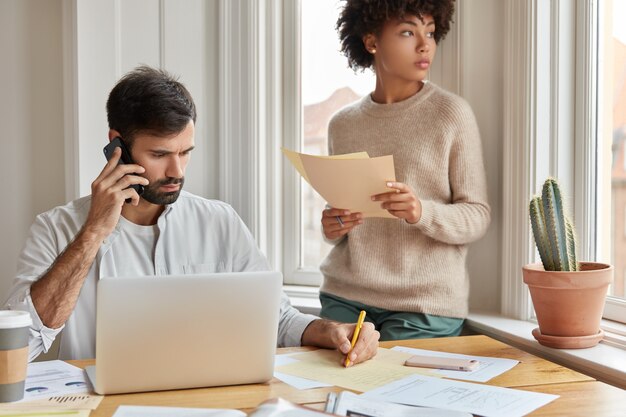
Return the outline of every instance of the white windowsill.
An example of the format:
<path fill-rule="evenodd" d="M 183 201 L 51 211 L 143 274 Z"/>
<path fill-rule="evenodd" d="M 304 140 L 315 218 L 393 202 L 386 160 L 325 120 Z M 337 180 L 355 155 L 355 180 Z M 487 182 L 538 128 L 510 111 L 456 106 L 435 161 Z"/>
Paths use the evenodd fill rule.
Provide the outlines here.
<path fill-rule="evenodd" d="M 537 323 L 506 318 L 494 312 L 482 312 L 477 311 L 469 313 L 466 323 L 468 328 L 523 350 L 593 377 L 604 382 L 626 389 L 626 350 L 609 342 L 602 342 L 593 348 L 583 349 L 554 349 L 540 345 L 533 337 L 531 333 L 533 328 L 537 327 Z M 319 299 L 319 289 L 315 287 L 292 285 L 285 285 L 283 288 L 289 297 L 293 306 L 305 313 L 319 315 L 320 306 Z M 611 339 L 620 339 L 619 333 L 626 334 L 626 325 L 612 323 L 618 334 L 611 335 Z"/>
<path fill-rule="evenodd" d="M 593 348 L 581 349 L 554 349 L 540 345 L 533 337 L 531 333 L 538 324 L 531 322 L 506 318 L 492 312 L 471 312 L 467 318 L 466 325 L 471 329 L 479 333 L 484 334 L 528 352 L 588 375 L 599 380 L 626 389 L 626 350 L 609 343 L 602 342 Z"/>
<path fill-rule="evenodd" d="M 296 285 L 283 285 L 283 289 L 288 296 L 292 305 L 302 312 L 308 314 L 319 315 L 320 309 L 321 307 L 319 299 L 319 287 Z"/>

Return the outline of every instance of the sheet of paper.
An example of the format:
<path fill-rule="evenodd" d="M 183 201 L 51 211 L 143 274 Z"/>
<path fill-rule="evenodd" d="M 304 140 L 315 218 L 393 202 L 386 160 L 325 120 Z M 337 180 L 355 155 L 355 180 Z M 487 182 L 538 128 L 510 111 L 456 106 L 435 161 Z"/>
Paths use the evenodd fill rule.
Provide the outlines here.
<path fill-rule="evenodd" d="M 390 191 L 385 182 L 395 181 L 395 171 L 392 155 L 373 158 L 361 159 L 325 159 L 309 155 L 301 154 L 302 163 L 312 186 L 332 207 L 347 209 L 353 212 L 362 212 L 364 217 L 374 217 L 395 218 L 387 211 L 382 209 L 379 202 L 372 201 L 370 196 Z"/>
<path fill-rule="evenodd" d="M 123 405 L 118 407 L 112 417 L 245 417 L 246 414 L 238 410 L 218 409 L 196 408 L 159 407 L 151 406 L 131 406 Z"/>
<path fill-rule="evenodd" d="M 280 372 L 274 371 L 274 377 L 289 385 L 301 390 L 323 387 L 333 386 L 332 385 L 318 381 L 286 374 Z M 298 361 L 290 356 L 294 355 L 292 354 L 275 355 L 275 368 L 281 366 L 296 362 Z"/>
<path fill-rule="evenodd" d="M 382 401 L 387 401 L 410 405 L 449 409 L 471 413 L 486 417 L 521 417 L 550 402 L 559 396 L 478 384 L 430 377 L 416 374 L 362 394 L 363 397 Z"/>
<path fill-rule="evenodd" d="M 305 170 L 300 157 L 303 154 L 282 147 L 281 150 L 304 179 L 310 184 L 310 181 Z M 326 156 L 321 155 L 316 157 L 320 158 L 331 159 L 360 159 L 369 158 L 368 152 L 357 152 L 359 153 L 354 153 L 338 155 Z"/>
<path fill-rule="evenodd" d="M 40 409 L 24 409 L 22 410 L 4 411 L 0 410 L 0 416 L 9 417 L 51 417 L 55 416 L 68 417 L 88 417 L 90 414 L 90 410 L 76 410 Z"/>
<path fill-rule="evenodd" d="M 301 405 L 290 402 L 281 398 L 272 398 L 272 399 L 265 401 L 249 414 L 249 417 L 321 417 L 328 416 L 330 415 L 321 411 L 307 407 L 306 405 Z"/>
<path fill-rule="evenodd" d="M 397 352 L 382 348 L 379 348 L 377 355 L 371 360 L 346 368 L 341 365 L 342 355 L 337 351 L 324 349 L 292 355 L 296 362 L 276 368 L 279 372 L 310 379 L 358 391 L 367 391 L 415 373 L 432 374 L 431 371 L 403 366 L 404 361 L 411 355 L 403 352 Z"/>
<path fill-rule="evenodd" d="M 464 380 L 480 382 L 486 382 L 495 377 L 509 370 L 519 363 L 519 361 L 510 359 L 466 355 L 436 351 L 426 350 L 397 346 L 391 349 L 394 350 L 409 353 L 413 355 L 421 355 L 456 358 L 479 360 L 479 367 L 472 371 L 436 370 L 435 373 L 445 377 Z"/>
<path fill-rule="evenodd" d="M 27 377 L 25 383 L 25 392 L 24 401 L 46 398 L 68 394 L 76 394 L 89 393 L 91 389 L 90 385 L 83 370 L 60 360 L 54 360 L 52 361 L 36 362 L 28 364 Z"/>
<path fill-rule="evenodd" d="M 282 151 L 305 180 L 333 207 L 348 209 L 354 212 L 362 212 L 365 217 L 375 217 L 396 218 L 381 208 L 380 203 L 371 202 L 372 195 L 390 191 L 385 184 L 389 181 L 395 181 L 395 172 L 392 155 L 375 158 L 370 158 L 366 152 L 327 156 L 308 155 L 281 148 Z"/>
<path fill-rule="evenodd" d="M 449 410 L 436 408 L 411 406 L 383 401 L 372 400 L 348 391 L 344 391 L 339 394 L 329 392 L 325 411 L 342 416 L 357 416 L 380 417 L 392 416 L 397 417 L 472 417 L 472 414 L 453 410 Z"/>

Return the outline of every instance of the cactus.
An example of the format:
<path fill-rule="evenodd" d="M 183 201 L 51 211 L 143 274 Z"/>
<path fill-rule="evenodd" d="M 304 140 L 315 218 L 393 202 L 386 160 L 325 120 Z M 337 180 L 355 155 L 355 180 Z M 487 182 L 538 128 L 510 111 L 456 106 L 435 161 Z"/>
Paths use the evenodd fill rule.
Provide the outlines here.
<path fill-rule="evenodd" d="M 573 224 L 564 211 L 560 189 L 555 179 L 548 178 L 544 184 L 541 196 L 534 196 L 530 203 L 529 210 L 533 234 L 544 268 L 548 271 L 579 271 L 579 265 L 576 258 L 576 241 Z"/>

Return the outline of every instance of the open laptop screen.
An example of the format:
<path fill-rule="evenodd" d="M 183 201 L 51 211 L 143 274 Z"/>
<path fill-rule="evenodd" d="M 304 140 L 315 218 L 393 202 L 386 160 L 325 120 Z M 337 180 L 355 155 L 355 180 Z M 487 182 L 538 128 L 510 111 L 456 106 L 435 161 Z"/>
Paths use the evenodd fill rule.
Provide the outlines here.
<path fill-rule="evenodd" d="M 243 272 L 192 275 L 101 278 L 98 284 L 97 305 L 96 373 L 94 388 L 100 394 L 122 393 L 264 382 L 271 379 L 276 345 L 282 277 L 279 272 Z"/>

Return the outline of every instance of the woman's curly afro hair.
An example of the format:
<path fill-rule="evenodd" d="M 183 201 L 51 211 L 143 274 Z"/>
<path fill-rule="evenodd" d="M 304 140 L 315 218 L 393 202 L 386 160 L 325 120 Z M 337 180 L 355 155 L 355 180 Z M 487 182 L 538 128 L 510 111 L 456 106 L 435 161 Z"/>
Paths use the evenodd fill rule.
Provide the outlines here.
<path fill-rule="evenodd" d="M 374 58 L 365 48 L 363 41 L 364 36 L 371 33 L 378 34 L 387 20 L 400 18 L 409 15 L 420 17 L 426 15 L 432 16 L 435 22 L 435 40 L 438 44 L 449 31 L 454 11 L 454 0 L 344 0 L 345 4 L 338 19 L 336 26 L 341 42 L 341 50 L 348 59 L 349 66 L 354 70 L 370 68 L 374 62 Z"/>

